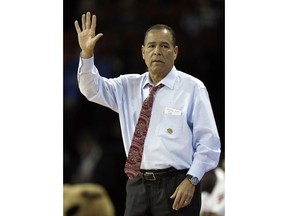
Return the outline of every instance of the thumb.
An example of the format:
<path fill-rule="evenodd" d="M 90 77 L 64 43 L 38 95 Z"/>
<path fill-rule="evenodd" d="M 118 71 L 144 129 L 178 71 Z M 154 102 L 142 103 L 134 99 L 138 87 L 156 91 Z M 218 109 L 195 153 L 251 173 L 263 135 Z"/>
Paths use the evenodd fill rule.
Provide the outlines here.
<path fill-rule="evenodd" d="M 94 42 L 96 43 L 103 35 L 103 33 L 100 33 L 96 35 L 93 39 Z"/>

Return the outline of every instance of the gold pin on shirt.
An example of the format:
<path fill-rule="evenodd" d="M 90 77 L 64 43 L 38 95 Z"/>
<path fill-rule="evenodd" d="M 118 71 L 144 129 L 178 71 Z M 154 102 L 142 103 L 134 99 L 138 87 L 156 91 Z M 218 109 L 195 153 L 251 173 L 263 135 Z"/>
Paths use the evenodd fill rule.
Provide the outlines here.
<path fill-rule="evenodd" d="M 170 135 L 171 134 L 173 133 L 173 130 L 170 128 L 168 128 L 167 131 Z"/>

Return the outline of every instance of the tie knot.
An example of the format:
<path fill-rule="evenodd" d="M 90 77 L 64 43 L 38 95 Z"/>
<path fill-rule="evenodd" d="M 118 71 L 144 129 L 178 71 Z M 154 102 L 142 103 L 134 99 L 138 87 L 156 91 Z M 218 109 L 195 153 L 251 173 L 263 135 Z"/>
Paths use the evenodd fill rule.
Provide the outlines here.
<path fill-rule="evenodd" d="M 154 94 L 156 91 L 164 86 L 163 84 L 159 84 L 158 86 L 154 86 L 150 84 L 149 83 L 150 93 L 150 94 Z"/>

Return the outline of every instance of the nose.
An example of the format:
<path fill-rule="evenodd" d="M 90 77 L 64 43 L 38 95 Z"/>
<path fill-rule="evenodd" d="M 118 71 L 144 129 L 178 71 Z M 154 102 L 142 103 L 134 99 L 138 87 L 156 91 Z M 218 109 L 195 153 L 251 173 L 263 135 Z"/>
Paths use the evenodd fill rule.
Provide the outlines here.
<path fill-rule="evenodd" d="M 155 46 L 155 48 L 153 52 L 154 55 L 161 55 L 161 49 L 159 48 L 162 48 L 158 45 L 159 46 Z"/>

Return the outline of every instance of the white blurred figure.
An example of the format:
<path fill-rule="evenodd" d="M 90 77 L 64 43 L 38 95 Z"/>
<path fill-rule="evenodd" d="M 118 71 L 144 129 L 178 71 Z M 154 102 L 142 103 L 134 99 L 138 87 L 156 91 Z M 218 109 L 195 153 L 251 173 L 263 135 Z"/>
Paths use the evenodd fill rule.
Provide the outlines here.
<path fill-rule="evenodd" d="M 72 183 L 90 183 L 94 182 L 95 169 L 97 166 L 102 156 L 102 152 L 103 152 L 101 147 L 97 140 L 90 131 L 83 130 L 80 134 L 78 138 L 77 145 L 76 147 L 80 157 L 76 171 L 73 175 L 72 178 Z"/>
<path fill-rule="evenodd" d="M 224 216 L 225 214 L 225 172 L 224 159 L 220 167 L 218 167 L 214 170 L 213 171 L 215 175 L 216 179 L 215 185 L 210 193 L 207 191 L 202 191 L 202 199 L 201 216 Z"/>

